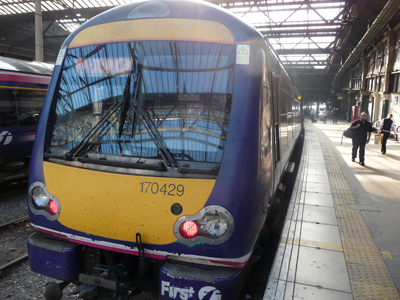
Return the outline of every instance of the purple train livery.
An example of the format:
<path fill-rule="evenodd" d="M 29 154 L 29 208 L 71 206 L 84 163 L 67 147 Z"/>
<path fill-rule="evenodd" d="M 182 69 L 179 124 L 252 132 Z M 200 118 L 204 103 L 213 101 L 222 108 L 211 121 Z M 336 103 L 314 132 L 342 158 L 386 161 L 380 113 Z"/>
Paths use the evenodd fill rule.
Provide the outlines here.
<path fill-rule="evenodd" d="M 198 1 L 155 1 L 133 3 L 111 9 L 86 22 L 68 37 L 59 52 L 40 118 L 30 167 L 28 199 L 30 220 L 35 231 L 27 241 L 31 270 L 61 281 L 48 283 L 45 294 L 47 299 L 61 299 L 63 287 L 70 282 L 76 283 L 80 299 L 133 299 L 135 294 L 147 290 L 158 291 L 159 299 L 218 299 L 233 300 L 239 297 L 270 210 L 270 206 L 302 129 L 303 119 L 301 96 L 269 43 L 256 30 L 225 10 L 210 3 Z"/>

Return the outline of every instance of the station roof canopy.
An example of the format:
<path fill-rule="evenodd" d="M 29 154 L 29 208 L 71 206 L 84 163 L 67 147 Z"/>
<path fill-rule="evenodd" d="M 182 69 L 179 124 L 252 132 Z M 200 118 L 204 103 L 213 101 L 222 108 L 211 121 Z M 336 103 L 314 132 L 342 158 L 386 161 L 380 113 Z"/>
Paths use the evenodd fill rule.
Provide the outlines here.
<path fill-rule="evenodd" d="M 230 11 L 250 24 L 267 37 L 279 55 L 305 99 L 322 102 L 328 101 L 332 96 L 332 84 L 336 74 L 374 22 L 380 13 L 385 13 L 390 3 L 400 2 L 396 0 L 274 0 L 252 1 L 218 0 L 208 0 Z M 44 55 L 45 61 L 54 62 L 60 46 L 68 35 L 86 21 L 94 16 L 115 6 L 133 2 L 128 0 L 42 0 Z M 0 5 L 0 55 L 31 60 L 35 57 L 35 27 L 34 20 L 35 0 L 1 0 Z M 387 26 L 393 28 L 400 20 L 399 16 L 400 5 L 392 6 L 390 18 L 386 18 Z M 376 41 L 382 37 L 384 30 L 380 30 L 375 37 Z"/>

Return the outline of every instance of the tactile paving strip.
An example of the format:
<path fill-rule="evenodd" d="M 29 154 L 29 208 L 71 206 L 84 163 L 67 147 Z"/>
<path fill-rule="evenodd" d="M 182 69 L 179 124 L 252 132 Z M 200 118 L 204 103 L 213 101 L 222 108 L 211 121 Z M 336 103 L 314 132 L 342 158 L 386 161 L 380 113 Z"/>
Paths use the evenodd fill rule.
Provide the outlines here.
<path fill-rule="evenodd" d="M 338 163 L 324 136 L 319 130 L 316 130 L 324 157 L 337 217 L 341 237 L 353 293 L 354 300 L 374 299 L 379 300 L 399 300 L 400 298 L 394 284 L 371 234 L 363 216 L 359 210 L 363 208 L 358 207 L 353 194 L 347 181 L 342 173 Z"/>
<path fill-rule="evenodd" d="M 363 299 L 390 300 L 394 300 L 398 299 L 398 296 L 397 291 L 395 288 L 383 287 L 378 285 L 372 284 L 367 284 L 360 282 L 355 282 L 357 283 L 352 283 L 353 295 L 357 294 L 358 296 L 359 297 L 354 299 Z"/>

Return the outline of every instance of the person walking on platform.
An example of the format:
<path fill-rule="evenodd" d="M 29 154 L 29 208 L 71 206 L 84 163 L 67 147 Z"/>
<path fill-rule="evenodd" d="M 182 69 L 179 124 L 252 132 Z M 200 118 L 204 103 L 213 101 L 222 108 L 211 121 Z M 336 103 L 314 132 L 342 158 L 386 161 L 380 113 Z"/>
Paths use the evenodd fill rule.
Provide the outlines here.
<path fill-rule="evenodd" d="M 384 154 L 386 153 L 386 146 L 387 140 L 390 136 L 390 132 L 392 129 L 394 133 L 395 130 L 394 125 L 393 119 L 392 121 L 393 115 L 392 113 L 389 113 L 387 117 L 381 121 L 380 130 L 379 128 L 379 133 L 382 133 L 383 136 L 382 139 L 381 153 Z"/>
<path fill-rule="evenodd" d="M 335 124 L 337 124 L 337 121 L 340 115 L 340 111 L 339 108 L 336 108 L 335 113 L 335 117 L 334 121 L 335 119 Z"/>
<path fill-rule="evenodd" d="M 326 124 L 329 113 L 328 108 L 325 108 L 324 112 L 323 113 L 323 119 L 325 124 Z"/>
<path fill-rule="evenodd" d="M 333 108 L 331 112 L 331 115 L 332 119 L 334 125 L 335 123 L 335 118 L 336 108 Z"/>
<path fill-rule="evenodd" d="M 354 162 L 357 155 L 357 151 L 359 147 L 359 164 L 363 166 L 365 165 L 365 146 L 369 143 L 371 134 L 372 130 L 373 131 L 371 123 L 367 119 L 367 114 L 365 111 L 360 114 L 360 119 L 353 122 L 350 129 L 355 131 L 354 135 L 352 139 L 352 161 Z"/>

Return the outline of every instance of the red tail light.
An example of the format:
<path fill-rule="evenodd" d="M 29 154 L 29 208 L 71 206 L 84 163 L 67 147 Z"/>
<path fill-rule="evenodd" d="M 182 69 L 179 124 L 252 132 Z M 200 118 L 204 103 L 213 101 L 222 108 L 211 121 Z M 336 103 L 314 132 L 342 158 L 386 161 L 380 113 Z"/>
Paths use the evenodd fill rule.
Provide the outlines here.
<path fill-rule="evenodd" d="M 183 222 L 180 226 L 179 230 L 181 235 L 186 238 L 191 238 L 195 236 L 198 232 L 199 229 L 197 224 L 193 221 L 188 220 L 188 221 Z"/>
<path fill-rule="evenodd" d="M 52 200 L 51 199 L 48 206 L 50 210 L 49 213 L 54 214 L 56 214 L 58 211 L 58 206 L 56 201 Z"/>
<path fill-rule="evenodd" d="M 174 225 L 174 233 L 177 239 L 181 242 L 188 245 L 199 242 L 203 242 L 214 245 L 221 244 L 230 238 L 233 233 L 235 227 L 235 223 L 232 214 L 224 207 L 216 205 L 211 205 L 203 208 L 196 215 L 184 215 L 177 220 Z"/>

